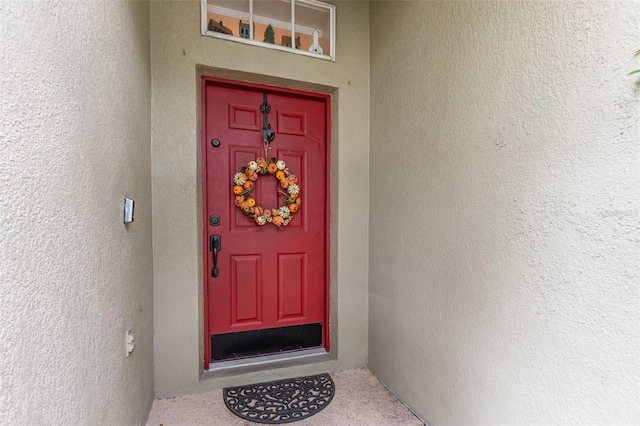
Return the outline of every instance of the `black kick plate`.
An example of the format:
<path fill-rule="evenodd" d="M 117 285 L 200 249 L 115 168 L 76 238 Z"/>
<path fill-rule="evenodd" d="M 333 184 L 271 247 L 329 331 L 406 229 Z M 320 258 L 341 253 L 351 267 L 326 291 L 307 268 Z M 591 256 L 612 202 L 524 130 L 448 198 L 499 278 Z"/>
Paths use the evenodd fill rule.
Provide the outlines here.
<path fill-rule="evenodd" d="M 219 361 L 289 351 L 322 346 L 322 323 L 311 324 L 229 333 L 211 335 L 211 345 L 212 361 Z"/>

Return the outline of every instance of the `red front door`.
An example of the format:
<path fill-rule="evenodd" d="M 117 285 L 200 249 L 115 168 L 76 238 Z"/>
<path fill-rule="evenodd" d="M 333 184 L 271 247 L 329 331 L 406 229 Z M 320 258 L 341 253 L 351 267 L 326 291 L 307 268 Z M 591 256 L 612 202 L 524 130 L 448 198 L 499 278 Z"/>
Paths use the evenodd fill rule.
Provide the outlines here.
<path fill-rule="evenodd" d="M 214 361 L 315 347 L 328 347 L 327 304 L 327 264 L 328 172 L 327 168 L 328 128 L 327 118 L 329 98 L 325 96 L 204 78 L 202 82 L 203 110 L 203 183 L 205 286 L 205 366 Z M 289 173 L 297 177 L 300 205 L 286 225 L 276 226 L 273 222 L 259 225 L 256 218 L 243 214 L 243 210 L 236 205 L 234 175 L 250 162 L 265 156 L 263 141 L 264 114 L 261 109 L 265 97 L 270 110 L 266 117 L 275 135 L 265 160 L 272 158 L 284 161 Z M 253 198 L 263 210 L 276 209 L 285 204 L 287 188 L 278 187 L 276 173 L 257 174 L 253 189 L 244 188 L 243 199 Z"/>

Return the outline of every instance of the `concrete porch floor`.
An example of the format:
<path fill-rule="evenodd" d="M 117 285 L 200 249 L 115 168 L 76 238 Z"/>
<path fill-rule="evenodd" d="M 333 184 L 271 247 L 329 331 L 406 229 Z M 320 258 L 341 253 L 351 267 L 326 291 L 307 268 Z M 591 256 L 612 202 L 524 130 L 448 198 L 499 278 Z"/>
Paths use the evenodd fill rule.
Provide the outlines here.
<path fill-rule="evenodd" d="M 330 374 L 335 384 L 335 394 L 333 399 L 325 409 L 312 417 L 290 424 L 295 425 L 335 426 L 339 425 L 352 426 L 377 426 L 410 425 L 422 426 L 424 424 L 415 415 L 381 384 L 379 380 L 367 369 L 357 369 Z M 256 423 L 248 422 L 232 414 L 226 407 L 223 401 L 222 389 L 205 393 L 154 401 L 147 424 L 148 426 L 193 425 L 207 425 L 242 426 L 259 425 Z"/>

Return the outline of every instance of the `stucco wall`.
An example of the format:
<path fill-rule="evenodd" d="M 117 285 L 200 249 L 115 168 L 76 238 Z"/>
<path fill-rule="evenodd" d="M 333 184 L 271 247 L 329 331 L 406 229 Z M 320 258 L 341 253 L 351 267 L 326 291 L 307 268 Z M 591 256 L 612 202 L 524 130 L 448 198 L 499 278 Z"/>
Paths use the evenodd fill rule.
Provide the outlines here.
<path fill-rule="evenodd" d="M 149 5 L 144 2 L 1 1 L 0 6 L 0 153 L 0 424 L 139 424 L 145 420 L 153 398 L 153 317 L 151 231 L 150 96 Z M 123 225 L 123 197 L 135 198 L 135 223 Z M 136 334 L 135 349 L 128 359 L 125 352 L 125 331 L 132 324 Z"/>
<path fill-rule="evenodd" d="M 200 36 L 200 1 L 159 1 L 151 3 L 153 204 L 155 301 L 155 374 L 156 396 L 161 397 L 201 391 L 228 384 L 362 366 L 366 365 L 367 356 L 368 266 L 368 177 L 369 61 L 368 2 L 337 2 L 337 61 L 333 62 Z M 331 326 L 338 331 L 331 343 L 338 358 L 324 363 L 273 370 L 267 366 L 262 372 L 219 380 L 201 380 L 203 354 L 201 219 L 199 98 L 200 92 L 198 73 L 202 66 L 211 67 L 203 73 L 310 90 L 321 90 L 333 94 L 332 183 L 332 312 L 335 320 Z"/>
<path fill-rule="evenodd" d="M 640 47 L 640 4 L 636 2 L 430 2 L 371 2 L 371 59 L 370 368 L 429 424 L 640 424 L 640 309 L 639 285 L 640 129 L 638 78 L 625 75 L 640 65 L 632 53 Z"/>

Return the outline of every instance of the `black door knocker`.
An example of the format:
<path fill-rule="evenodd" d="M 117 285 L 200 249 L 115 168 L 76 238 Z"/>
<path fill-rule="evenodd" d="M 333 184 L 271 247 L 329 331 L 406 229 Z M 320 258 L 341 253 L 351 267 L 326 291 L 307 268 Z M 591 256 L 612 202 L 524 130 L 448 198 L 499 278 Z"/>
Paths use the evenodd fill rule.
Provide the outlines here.
<path fill-rule="evenodd" d="M 269 124 L 268 119 L 268 115 L 272 107 L 267 103 L 267 93 L 263 93 L 263 102 L 261 106 L 260 105 L 260 110 L 263 114 L 263 140 L 270 144 L 275 137 L 275 131 L 271 128 L 271 124 Z"/>

